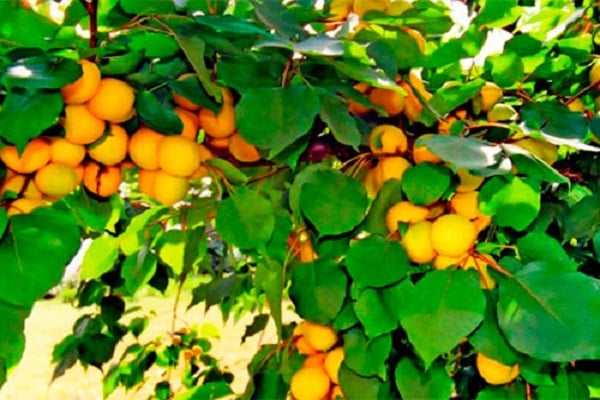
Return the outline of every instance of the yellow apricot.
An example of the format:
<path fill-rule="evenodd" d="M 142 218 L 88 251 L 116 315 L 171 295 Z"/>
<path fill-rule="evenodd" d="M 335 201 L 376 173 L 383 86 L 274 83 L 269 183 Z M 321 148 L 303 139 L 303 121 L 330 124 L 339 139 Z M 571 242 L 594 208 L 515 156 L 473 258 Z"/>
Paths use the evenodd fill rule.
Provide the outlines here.
<path fill-rule="evenodd" d="M 438 270 L 444 270 L 452 266 L 459 266 L 461 262 L 465 259 L 466 255 L 454 256 L 437 255 L 433 261 L 433 267 Z"/>
<path fill-rule="evenodd" d="M 324 366 L 325 370 L 331 381 L 335 384 L 339 383 L 338 373 L 345 356 L 344 348 L 340 346 L 341 347 L 337 347 L 329 352 L 327 354 L 324 361 Z"/>
<path fill-rule="evenodd" d="M 364 115 L 370 112 L 370 108 L 367 107 L 355 101 L 350 99 L 348 102 L 348 111 L 355 115 Z M 367 95 L 371 87 L 368 83 L 360 82 L 353 86 L 353 88 L 363 94 Z"/>
<path fill-rule="evenodd" d="M 554 164 L 558 159 L 558 150 L 557 146 L 551 143 L 536 139 L 527 137 L 513 142 L 513 144 L 523 149 L 528 151 L 550 165 Z"/>
<path fill-rule="evenodd" d="M 428 217 L 430 210 L 425 207 L 415 205 L 408 201 L 400 201 L 392 206 L 387 210 L 385 219 L 387 228 L 390 233 L 397 231 L 398 223 L 415 223 L 424 220 Z"/>
<path fill-rule="evenodd" d="M 87 162 L 84 166 L 83 184 L 89 191 L 101 197 L 109 197 L 118 191 L 122 179 L 120 167 L 113 166 L 101 165 L 95 162 Z"/>
<path fill-rule="evenodd" d="M 365 13 L 369 11 L 384 11 L 391 6 L 391 0 L 354 0 L 353 7 L 354 12 L 362 19 Z"/>
<path fill-rule="evenodd" d="M 105 78 L 101 80 L 98 90 L 87 104 L 89 111 L 99 118 L 111 122 L 118 123 L 126 121 L 133 116 L 134 110 L 135 93 L 133 88 L 125 82 L 114 78 Z"/>
<path fill-rule="evenodd" d="M 471 192 L 477 189 L 481 185 L 484 180 L 484 177 L 472 174 L 469 170 L 462 168 L 458 168 L 456 172 L 460 180 L 460 183 L 456 189 L 456 192 L 461 193 L 467 192 Z"/>
<path fill-rule="evenodd" d="M 153 198 L 163 205 L 170 206 L 184 199 L 189 189 L 189 182 L 187 178 L 172 175 L 165 171 L 161 170 L 156 172 L 154 180 L 154 191 Z"/>
<path fill-rule="evenodd" d="M 19 198 L 11 202 L 7 210 L 7 215 L 9 216 L 21 214 L 27 214 L 38 208 L 42 207 L 46 207 L 50 205 L 50 203 L 44 200 L 38 199 L 23 198 Z"/>
<path fill-rule="evenodd" d="M 482 215 L 479 209 L 479 192 L 475 191 L 470 192 L 463 192 L 454 194 L 450 201 L 450 209 L 454 214 L 461 215 L 471 220 L 475 219 Z"/>
<path fill-rule="evenodd" d="M 330 387 L 330 381 L 325 371 L 321 368 L 300 368 L 292 377 L 290 384 L 290 392 L 295 400 L 321 400 L 328 394 Z"/>
<path fill-rule="evenodd" d="M 399 84 L 404 90 L 407 94 L 406 99 L 406 103 L 403 110 L 404 115 L 412 122 L 419 122 L 420 116 L 423 106 L 419 100 L 415 95 L 413 90 L 409 84 L 405 82 L 399 82 Z"/>
<path fill-rule="evenodd" d="M 331 391 L 331 395 L 330 399 L 333 400 L 340 400 L 340 399 L 344 400 L 346 398 L 345 397 L 341 388 L 340 385 L 334 385 Z"/>
<path fill-rule="evenodd" d="M 596 60 L 593 64 L 589 72 L 589 78 L 590 84 L 598 84 L 600 81 L 600 60 Z"/>
<path fill-rule="evenodd" d="M 305 337 L 306 336 L 300 336 L 299 338 L 295 340 L 295 346 L 298 351 L 299 354 L 310 355 L 318 353 L 318 351 L 310 346 Z"/>
<path fill-rule="evenodd" d="M 352 9 L 353 3 L 354 0 L 332 0 L 329 4 L 329 16 L 326 21 L 338 21 L 345 20 L 350 13 Z"/>
<path fill-rule="evenodd" d="M 9 145 L 0 149 L 0 158 L 6 166 L 12 170 L 22 174 L 28 174 L 37 170 L 47 164 L 50 160 L 51 153 L 49 144 L 42 138 L 35 138 L 28 143 L 21 154 L 20 154 L 15 146 Z"/>
<path fill-rule="evenodd" d="M 212 148 L 225 150 L 223 149 L 229 149 L 230 137 L 229 135 L 229 137 L 219 138 L 214 138 L 208 137 L 208 142 Z"/>
<path fill-rule="evenodd" d="M 200 109 L 198 116 L 200 127 L 204 130 L 206 134 L 214 138 L 224 138 L 233 135 L 236 129 L 233 99 L 231 92 L 226 88 L 222 87 L 221 91 L 223 98 L 223 102 L 222 107 L 218 114 L 208 109 Z"/>
<path fill-rule="evenodd" d="M 570 111 L 575 112 L 579 112 L 581 113 L 585 111 L 585 105 L 584 101 L 580 98 L 576 98 L 574 101 L 570 102 L 567 106 Z"/>
<path fill-rule="evenodd" d="M 474 224 L 465 217 L 454 214 L 447 214 L 438 218 L 433 222 L 431 232 L 431 238 L 433 247 L 438 254 L 449 256 L 459 256 L 465 253 L 472 248 L 475 242 L 477 234 Z"/>
<path fill-rule="evenodd" d="M 408 141 L 406 136 L 402 129 L 392 125 L 385 124 L 376 126 L 371 132 L 369 136 L 369 143 L 372 154 L 396 154 L 400 155 L 406 152 L 408 145 Z"/>
<path fill-rule="evenodd" d="M 246 141 L 239 133 L 236 133 L 229 138 L 229 151 L 233 157 L 239 161 L 244 162 L 255 162 L 260 160 L 261 156 L 256 147 Z"/>
<path fill-rule="evenodd" d="M 400 157 L 387 157 L 380 159 L 376 168 L 379 175 L 380 182 L 384 182 L 391 179 L 396 179 L 401 180 L 404 173 L 411 165 L 409 161 L 404 158 Z"/>
<path fill-rule="evenodd" d="M 423 162 L 437 163 L 441 163 L 443 161 L 438 156 L 433 153 L 424 145 L 417 146 L 416 140 L 412 152 L 414 164 L 419 164 Z M 425 134 L 420 137 L 429 137 L 433 136 L 433 134 Z"/>
<path fill-rule="evenodd" d="M 337 334 L 331 327 L 307 321 L 302 321 L 302 331 L 307 342 L 312 348 L 318 351 L 328 351 L 337 341 Z"/>
<path fill-rule="evenodd" d="M 200 165 L 200 154 L 198 150 L 197 143 L 188 137 L 180 136 L 165 136 L 158 146 L 157 156 L 159 168 L 172 175 L 182 177 L 187 177 L 193 174 Z"/>
<path fill-rule="evenodd" d="M 86 151 L 85 147 L 82 145 L 73 143 L 62 137 L 50 138 L 50 151 L 51 155 L 49 159 L 53 162 L 60 163 L 73 167 L 75 167 L 81 163 L 85 157 Z"/>
<path fill-rule="evenodd" d="M 74 82 L 63 87 L 61 91 L 65 104 L 83 104 L 92 98 L 97 91 L 99 87 L 101 79 L 101 72 L 97 65 L 85 59 L 79 61 L 82 71 L 82 75 Z"/>
<path fill-rule="evenodd" d="M 416 263 L 421 264 L 428 263 L 434 260 L 436 256 L 436 252 L 433 246 L 432 239 L 432 223 L 429 221 L 422 221 L 410 225 L 402 238 L 402 243 L 407 253 L 410 260 Z"/>
<path fill-rule="evenodd" d="M 180 133 L 181 136 L 184 136 L 196 141 L 198 133 L 199 125 L 198 118 L 196 114 L 190 111 L 183 108 L 176 107 L 174 110 L 175 114 L 179 117 L 183 125 L 183 129 Z"/>
<path fill-rule="evenodd" d="M 129 141 L 128 148 L 129 154 L 132 161 L 141 168 L 145 169 L 154 170 L 159 168 L 158 159 L 157 157 L 159 144 L 165 136 L 157 132 L 146 126 L 142 126 L 132 135 Z"/>
<path fill-rule="evenodd" d="M 318 353 L 312 354 L 307 357 L 304 361 L 303 366 L 303 368 L 324 368 L 324 363 L 327 353 L 320 352 Z"/>
<path fill-rule="evenodd" d="M 369 97 L 370 101 L 376 106 L 380 106 L 384 108 L 387 114 L 391 117 L 399 115 L 403 111 L 406 104 L 406 96 L 396 91 L 389 89 L 375 88 L 370 91 Z"/>
<path fill-rule="evenodd" d="M 417 30 L 410 28 L 406 27 L 402 27 L 402 30 L 406 33 L 412 38 L 414 39 L 421 53 L 424 53 L 426 48 L 426 43 L 425 39 L 421 33 Z"/>
<path fill-rule="evenodd" d="M 178 94 L 174 91 L 172 91 L 173 102 L 179 106 L 187 110 L 192 111 L 197 111 L 201 107 L 194 103 L 189 99 L 183 96 Z M 177 80 L 184 80 L 191 77 L 197 77 L 196 73 L 186 73 L 179 76 Z"/>
<path fill-rule="evenodd" d="M 83 163 L 73 167 L 77 177 L 77 183 L 78 185 L 82 183 L 84 174 L 84 167 Z"/>
<path fill-rule="evenodd" d="M 433 220 L 437 218 L 445 213 L 445 207 L 444 203 L 439 202 L 428 206 L 429 212 L 429 213 L 427 217 L 428 220 Z"/>
<path fill-rule="evenodd" d="M 55 198 L 59 198 L 65 196 L 74 190 L 78 184 L 76 173 L 73 168 L 63 164 L 57 163 L 50 163 L 37 171 L 34 177 L 35 184 L 39 191 L 45 195 Z"/>
<path fill-rule="evenodd" d="M 158 172 L 157 170 L 140 169 L 138 173 L 138 187 L 140 192 L 150 197 L 154 197 L 155 191 L 155 186 L 156 176 Z"/>
<path fill-rule="evenodd" d="M 64 120 L 65 136 L 66 139 L 75 144 L 84 145 L 92 143 L 99 139 L 103 135 L 106 126 L 104 121 L 91 113 L 85 105 L 67 105 L 65 108 L 65 116 Z"/>
<path fill-rule="evenodd" d="M 476 360 L 476 366 L 479 373 L 486 382 L 493 385 L 501 385 L 509 383 L 515 379 L 520 373 L 520 369 L 519 364 L 517 364 L 510 366 L 504 364 L 487 356 L 482 353 L 477 353 Z"/>
<path fill-rule="evenodd" d="M 88 152 L 89 156 L 96 161 L 103 164 L 112 166 L 118 164 L 126 158 L 128 146 L 129 137 L 124 128 L 116 124 L 109 124 L 109 132 L 97 141 L 88 146 Z"/>
<path fill-rule="evenodd" d="M 480 91 L 479 95 L 481 102 L 481 110 L 485 112 L 489 111 L 502 97 L 503 93 L 502 89 L 495 84 L 491 82 L 486 82 Z"/>

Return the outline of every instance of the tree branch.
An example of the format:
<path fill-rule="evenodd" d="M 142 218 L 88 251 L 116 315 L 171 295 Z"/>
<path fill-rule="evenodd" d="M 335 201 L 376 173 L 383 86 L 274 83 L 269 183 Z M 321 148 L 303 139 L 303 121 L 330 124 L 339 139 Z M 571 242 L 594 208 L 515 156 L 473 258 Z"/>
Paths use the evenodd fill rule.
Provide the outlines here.
<path fill-rule="evenodd" d="M 98 7 L 98 0 L 80 0 L 87 12 L 90 20 L 90 30 L 89 47 L 93 49 L 97 47 L 98 43 L 97 30 L 98 32 L 98 23 L 97 25 L 98 17 L 97 13 Z"/>

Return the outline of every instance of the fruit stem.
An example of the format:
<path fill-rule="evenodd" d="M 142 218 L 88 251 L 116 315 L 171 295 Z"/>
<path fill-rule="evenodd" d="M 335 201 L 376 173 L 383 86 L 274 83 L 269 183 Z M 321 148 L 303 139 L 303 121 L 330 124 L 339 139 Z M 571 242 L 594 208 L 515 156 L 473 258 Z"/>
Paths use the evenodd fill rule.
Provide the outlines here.
<path fill-rule="evenodd" d="M 92 49 L 97 47 L 98 41 L 97 35 L 98 29 L 97 13 L 98 7 L 98 0 L 80 0 L 87 12 L 90 20 L 90 30 L 89 47 Z"/>
<path fill-rule="evenodd" d="M 474 259 L 476 260 L 478 259 L 485 262 L 489 266 L 508 277 L 513 277 L 513 274 L 504 268 L 502 267 L 492 259 L 491 258 L 479 253 L 475 253 L 477 254 L 474 254 Z"/>

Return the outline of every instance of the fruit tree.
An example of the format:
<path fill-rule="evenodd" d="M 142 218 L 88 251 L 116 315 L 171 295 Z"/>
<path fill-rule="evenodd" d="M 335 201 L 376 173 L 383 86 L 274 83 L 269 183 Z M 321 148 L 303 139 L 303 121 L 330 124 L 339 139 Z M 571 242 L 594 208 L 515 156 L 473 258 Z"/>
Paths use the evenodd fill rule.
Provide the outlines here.
<path fill-rule="evenodd" d="M 245 392 L 233 394 L 247 399 L 560 399 L 600 397 L 600 73 L 600 8 L 594 0 L 76 0 L 70 1 L 8 0 L 0 1 L 0 269 L 0 386 L 20 360 L 25 344 L 24 325 L 34 304 L 61 280 L 64 269 L 85 239 L 93 240 L 83 259 L 74 307 L 87 307 L 69 335 L 54 348 L 55 379 L 76 363 L 102 369 L 105 397 L 120 387 L 133 390 L 146 380 L 151 367 L 166 371 L 154 385 L 153 399 L 209 399 L 231 396 L 232 376 L 211 353 L 211 341 L 195 326 L 164 326 L 165 338 L 145 343 L 140 337 L 152 315 L 127 318 L 133 296 L 150 287 L 163 292 L 175 286 L 175 304 L 184 290 L 191 291 L 192 304 L 220 308 L 226 318 L 254 315 L 245 336 L 258 334 L 273 320 L 279 342 L 262 346 L 247 365 L 251 378 Z M 282 312 L 290 304 L 302 321 L 284 323 Z M 126 339 L 134 343 L 119 353 L 116 346 Z"/>

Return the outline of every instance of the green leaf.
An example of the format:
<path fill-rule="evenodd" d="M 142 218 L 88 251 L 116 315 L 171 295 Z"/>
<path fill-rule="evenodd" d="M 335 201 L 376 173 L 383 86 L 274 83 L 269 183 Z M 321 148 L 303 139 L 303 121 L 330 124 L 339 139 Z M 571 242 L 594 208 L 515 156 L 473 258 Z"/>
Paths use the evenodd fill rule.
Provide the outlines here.
<path fill-rule="evenodd" d="M 84 280 L 96 279 L 113 268 L 119 254 L 119 247 L 118 240 L 115 236 L 105 235 L 94 239 L 84 256 L 81 267 L 81 279 Z"/>
<path fill-rule="evenodd" d="M 302 212 L 316 228 L 321 236 L 330 234 L 334 235 L 348 232 L 358 225 L 364 218 L 368 207 L 368 197 L 362 184 L 353 178 L 333 170 L 319 170 L 311 174 L 307 182 L 302 185 L 300 196 L 300 205 Z"/>
<path fill-rule="evenodd" d="M 491 167 L 496 165 L 500 162 L 502 155 L 501 149 L 497 146 L 492 146 L 487 142 L 479 139 L 442 135 L 430 135 L 432 136 L 419 137 L 416 142 L 416 146 L 425 146 L 433 153 L 445 161 L 451 163 L 454 167 L 472 170 L 479 170 Z"/>
<path fill-rule="evenodd" d="M 203 108 L 206 108 L 214 112 L 218 112 L 220 108 L 216 106 L 214 102 L 210 100 L 204 89 L 200 85 L 198 78 L 194 76 L 191 76 L 181 80 L 172 80 L 168 82 L 168 86 L 176 93 L 191 101 L 193 103 Z"/>
<path fill-rule="evenodd" d="M 129 294 L 133 294 L 143 286 L 148 283 L 156 271 L 157 263 L 156 256 L 150 252 L 148 248 L 145 247 L 136 254 L 126 257 L 123 263 L 121 271 L 121 276 L 125 282 L 125 287 Z"/>
<path fill-rule="evenodd" d="M 87 231 L 99 232 L 110 231 L 114 231 L 114 224 L 119 220 L 121 210 L 123 207 L 121 201 L 118 197 L 114 197 L 108 201 L 103 201 L 91 196 L 86 190 L 76 190 L 75 192 L 59 201 L 57 205 L 62 206 L 76 217 L 81 227 Z"/>
<path fill-rule="evenodd" d="M 76 80 L 82 75 L 82 71 L 78 63 L 72 60 L 58 57 L 38 56 L 21 59 L 9 66 L 2 77 L 2 84 L 9 88 L 20 87 L 28 90 L 47 89 L 59 89 Z"/>
<path fill-rule="evenodd" d="M 147 238 L 152 236 L 151 231 L 152 228 L 163 215 L 169 211 L 169 208 L 165 207 L 152 207 L 133 217 L 125 230 L 119 237 L 119 246 L 122 253 L 127 256 L 137 253 L 147 241 Z"/>
<path fill-rule="evenodd" d="M 144 57 L 144 51 L 129 51 L 123 54 L 111 55 L 103 58 L 100 67 L 102 75 L 122 75 L 131 74 L 140 64 Z"/>
<path fill-rule="evenodd" d="M 343 334 L 344 350 L 345 355 L 344 360 L 345 365 L 359 375 L 365 377 L 376 376 L 385 379 L 386 373 L 386 361 L 389 356 L 392 346 L 392 340 L 391 335 L 385 335 L 369 340 L 364 334 L 360 328 L 354 328 Z"/>
<path fill-rule="evenodd" d="M 0 237 L 1 239 L 6 230 L 8 223 L 8 216 L 6 211 L 7 210 L 3 208 L 1 209 L 0 210 Z"/>
<path fill-rule="evenodd" d="M 469 335 L 483 320 L 485 308 L 485 298 L 480 287 L 478 274 L 473 271 L 453 271 L 445 270 L 430 272 L 415 285 L 411 295 L 411 301 L 400 311 L 402 326 L 406 331 L 409 339 L 424 362 L 426 370 L 438 356 L 452 349 L 465 337 Z"/>
<path fill-rule="evenodd" d="M 423 371 L 411 358 L 404 357 L 396 366 L 394 374 L 396 384 L 403 399 L 446 399 L 450 398 L 454 389 L 454 383 L 442 364 L 436 363 L 431 366 L 427 371 Z"/>
<path fill-rule="evenodd" d="M 541 196 L 538 182 L 513 176 L 506 176 L 507 182 L 505 178 L 495 177 L 486 182 L 481 188 L 479 197 L 480 205 L 480 210 L 487 215 L 493 215 L 493 222 L 499 226 L 504 227 L 510 227 L 518 231 L 522 231 L 528 227 L 536 218 L 540 210 Z"/>
<path fill-rule="evenodd" d="M 379 399 L 390 398 L 389 390 L 381 380 L 375 377 L 364 377 L 356 373 L 346 365 L 344 361 L 339 371 L 339 379 L 340 385 L 346 399 L 351 400 Z"/>
<path fill-rule="evenodd" d="M 351 146 L 356 149 L 361 144 L 362 136 L 358 128 L 357 122 L 349 113 L 346 106 L 339 97 L 324 91 L 320 91 L 319 96 L 320 102 L 322 106 L 320 117 L 331 129 L 333 135 L 338 142 L 344 144 Z"/>
<path fill-rule="evenodd" d="M 247 325 L 243 336 L 241 342 L 244 343 L 246 339 L 256 334 L 264 331 L 268 323 L 269 319 L 269 314 L 257 314 L 253 319 L 250 325 Z"/>
<path fill-rule="evenodd" d="M 207 160 L 206 163 L 207 164 L 218 169 L 222 172 L 224 177 L 232 184 L 243 184 L 248 182 L 248 178 L 243 172 L 228 161 L 224 159 L 215 157 Z"/>
<path fill-rule="evenodd" d="M 30 140 L 38 136 L 46 129 L 57 123 L 59 115 L 63 107 L 63 103 L 62 98 L 59 92 L 36 92 L 29 94 L 13 91 L 8 94 L 3 103 L 0 113 L 0 137 L 22 149 Z"/>
<path fill-rule="evenodd" d="M 319 170 L 328 170 L 330 166 L 320 163 L 310 165 L 295 174 L 293 183 L 290 188 L 288 197 L 289 205 L 292 214 L 298 223 L 302 216 L 300 201 L 300 197 L 302 192 L 302 186 L 312 178 L 312 174 Z"/>
<path fill-rule="evenodd" d="M 365 20 L 371 23 L 393 27 L 410 27 L 424 33 L 434 35 L 440 35 L 447 32 L 452 26 L 453 22 L 449 15 L 447 6 L 442 4 L 429 1 L 420 1 L 412 3 L 412 7 L 403 12 L 400 16 L 371 12 L 367 14 Z"/>
<path fill-rule="evenodd" d="M 563 367 L 556 376 L 554 385 L 548 386 L 539 386 L 535 392 L 536 396 L 536 399 L 543 400 L 566 399 L 587 399 L 591 398 L 589 389 L 584 382 L 580 374 L 569 371 L 568 373 Z"/>
<path fill-rule="evenodd" d="M 560 173 L 538 157 L 522 148 L 521 147 L 509 144 L 502 144 L 500 145 L 512 162 L 519 173 L 539 180 L 544 182 L 553 183 L 570 183 L 569 179 L 562 175 Z"/>
<path fill-rule="evenodd" d="M 315 116 L 319 113 L 321 106 L 316 91 L 304 85 L 293 85 L 288 87 L 262 88 L 252 88 L 243 93 L 242 97 L 235 109 L 236 123 L 240 133 L 248 142 L 260 148 L 270 149 L 272 155 L 277 154 L 300 138 L 308 134 L 313 124 Z"/>
<path fill-rule="evenodd" d="M 542 102 L 526 102 L 521 109 L 521 118 L 524 122 L 525 126 L 533 130 L 543 130 L 544 134 L 551 135 L 546 139 L 552 139 L 551 137 L 563 139 L 583 139 L 588 131 L 588 125 L 584 113 L 572 112 L 563 104 L 557 101 L 550 101 Z"/>
<path fill-rule="evenodd" d="M 267 257 L 263 257 L 262 261 L 257 264 L 255 276 L 255 285 L 264 292 L 269 305 L 270 311 L 276 326 L 278 337 L 282 338 L 282 305 L 284 285 L 283 266 L 279 263 Z"/>
<path fill-rule="evenodd" d="M 404 173 L 402 177 L 402 189 L 409 201 L 416 205 L 428 205 L 440 199 L 450 186 L 451 182 L 451 177 L 450 170 L 444 166 L 428 163 L 422 163 L 415 166 L 409 167 Z"/>
<path fill-rule="evenodd" d="M 595 316 L 600 308 L 600 285 L 597 280 L 577 272 L 562 272 L 539 268 L 533 263 L 514 275 L 512 279 L 501 281 L 498 306 L 498 322 L 509 343 L 519 351 L 541 360 L 557 362 L 565 362 L 584 359 L 595 359 L 600 357 L 600 347 L 596 345 L 596 338 L 600 336 L 600 322 Z"/>
<path fill-rule="evenodd" d="M 159 258 L 170 267 L 171 267 L 175 275 L 179 275 L 183 272 L 185 267 L 184 262 L 185 248 L 186 232 L 175 229 L 174 230 L 170 230 L 164 233 L 159 237 L 157 245 Z M 145 251 L 143 247 L 141 251 Z"/>
<path fill-rule="evenodd" d="M 531 232 L 516 241 L 516 243 L 522 263 L 526 264 L 530 262 L 546 262 L 559 270 L 566 272 L 575 272 L 578 268 L 578 264 L 571 259 L 558 241 L 550 236 L 542 232 Z"/>
<path fill-rule="evenodd" d="M 179 134 L 183 129 L 183 124 L 180 118 L 174 113 L 173 109 L 166 107 L 160 103 L 156 96 L 150 91 L 143 90 L 138 92 L 136 96 L 136 109 L 143 122 L 151 128 L 167 134 Z"/>
<path fill-rule="evenodd" d="M 223 398 L 232 394 L 233 393 L 228 383 L 224 381 L 215 381 L 213 382 L 207 382 L 200 385 L 184 391 L 178 394 L 174 398 L 174 400 L 210 400 Z"/>
<path fill-rule="evenodd" d="M 179 50 L 178 43 L 172 37 L 165 33 L 160 32 L 142 31 L 136 35 L 130 35 L 130 39 L 129 48 L 135 52 L 144 52 L 146 58 L 167 58 L 176 54 Z"/>
<path fill-rule="evenodd" d="M 405 250 L 397 241 L 388 241 L 386 238 L 379 235 L 372 235 L 351 245 L 347 253 L 345 264 L 351 277 L 358 285 L 368 287 L 383 287 L 397 282 L 406 277 L 412 268 Z"/>
<path fill-rule="evenodd" d="M 498 28 L 502 28 L 512 24 L 520 17 L 522 10 L 518 5 L 517 0 L 487 0 L 484 6 L 475 19 L 474 22 L 478 27 Z"/>
<path fill-rule="evenodd" d="M 264 35 L 268 33 L 264 28 L 250 21 L 244 20 L 240 18 L 237 18 L 231 15 L 203 15 L 195 18 L 195 21 L 202 25 L 209 27 L 218 32 L 227 33 L 255 35 Z"/>
<path fill-rule="evenodd" d="M 506 52 L 504 53 L 487 57 L 485 63 L 485 68 L 490 71 L 493 80 L 501 87 L 509 87 L 521 80 L 524 76 L 524 67 L 522 59 L 518 54 L 511 52 Z"/>
<path fill-rule="evenodd" d="M 169 25 L 175 34 L 175 38 L 186 57 L 192 66 L 197 75 L 199 80 L 207 93 L 218 101 L 221 102 L 221 91 L 218 85 L 212 80 L 211 73 L 208 69 L 205 63 L 205 42 L 192 31 L 183 26 L 177 26 L 177 23 L 163 21 Z"/>
<path fill-rule="evenodd" d="M 519 382 L 516 382 L 510 385 L 494 386 L 489 386 L 485 387 L 482 391 L 478 393 L 477 400 L 519 400 L 527 397 L 526 393 L 525 386 Z"/>
<path fill-rule="evenodd" d="M 27 307 L 16 306 L 0 301 L 0 315 L 2 319 L 0 326 L 0 387 L 2 387 L 8 373 L 11 370 L 17 365 L 21 358 L 25 348 L 25 321 L 29 315 L 31 310 Z"/>
<path fill-rule="evenodd" d="M 433 113 L 428 107 L 424 108 L 420 116 L 421 120 L 425 125 L 430 126 L 437 122 L 438 117 L 436 114 L 444 116 L 459 106 L 465 103 L 479 93 L 485 82 L 481 79 L 477 79 L 463 84 L 459 84 L 439 89 L 429 101 L 429 106 L 437 113 Z"/>
<path fill-rule="evenodd" d="M 131 14 L 138 15 L 171 14 L 175 13 L 175 3 L 171 1 L 155 0 L 147 0 L 143 2 L 136 0 L 118 0 L 121 7 L 126 13 Z"/>
<path fill-rule="evenodd" d="M 385 222 L 385 216 L 389 208 L 393 205 L 403 200 L 402 189 L 402 181 L 397 179 L 392 179 L 385 182 L 376 197 L 363 224 L 364 229 L 375 234 L 385 235 L 388 233 Z"/>
<path fill-rule="evenodd" d="M 600 225 L 600 209 L 598 206 L 600 199 L 600 192 L 597 192 L 592 195 L 586 196 L 569 209 L 567 214 L 564 218 L 564 222 L 565 238 L 591 238 Z"/>
<path fill-rule="evenodd" d="M 353 305 L 355 315 L 359 320 L 364 328 L 366 335 L 370 338 L 374 338 L 393 331 L 400 325 L 400 316 L 398 310 L 408 299 L 403 295 L 407 292 L 402 284 L 397 284 L 389 287 L 376 289 L 363 289 L 357 297 Z"/>
<path fill-rule="evenodd" d="M 344 42 L 325 36 L 315 36 L 294 44 L 295 51 L 310 56 L 340 56 L 344 54 Z"/>
<path fill-rule="evenodd" d="M 270 29 L 274 29 L 278 34 L 287 37 L 301 37 L 305 36 L 305 32 L 294 14 L 278 0 L 251 0 L 251 2 L 254 7 L 254 12 L 258 20 Z"/>
<path fill-rule="evenodd" d="M 45 49 L 51 47 L 55 44 L 54 39 L 60 26 L 30 9 L 24 7 L 16 2 L 8 1 L 0 2 L 0 14 L 5 22 L 11 21 L 0 25 L 0 35 L 7 44 L 9 43 L 16 48 L 40 48 Z"/>
<path fill-rule="evenodd" d="M 225 241 L 229 242 L 243 249 L 264 248 L 271 237 L 275 227 L 275 216 L 273 208 L 270 202 L 256 192 L 240 186 L 236 190 L 230 197 L 222 201 L 217 208 L 216 217 L 216 226 L 217 230 Z"/>
<path fill-rule="evenodd" d="M 2 279 L 0 279 L 0 301 L 20 306 L 29 306 L 44 295 L 61 280 L 65 267 L 76 253 L 80 246 L 79 230 L 75 221 L 72 216 L 52 208 L 40 208 L 29 214 L 12 216 L 10 220 L 10 231 L 0 242 L 0 264 L 2 268 Z"/>
<path fill-rule="evenodd" d="M 468 340 L 477 352 L 480 352 L 506 365 L 513 365 L 521 361 L 520 356 L 509 344 L 500 329 L 498 325 L 496 306 L 496 300 L 488 296 L 488 300 L 486 306 L 484 321 Z"/>
<path fill-rule="evenodd" d="M 290 289 L 290 296 L 294 303 L 297 312 L 302 318 L 322 324 L 327 324 L 338 314 L 344 302 L 348 280 L 346 275 L 339 265 L 332 260 L 322 259 L 322 258 L 310 263 L 299 264 L 293 271 L 292 278 L 292 283 Z"/>
<path fill-rule="evenodd" d="M 338 314 L 335 319 L 331 324 L 331 327 L 336 331 L 343 331 L 348 329 L 358 324 L 360 322 L 354 312 L 352 304 L 350 301 L 346 301 L 341 310 Z"/>
<path fill-rule="evenodd" d="M 371 86 L 395 90 L 404 93 L 404 92 L 397 84 L 394 79 L 389 78 L 383 71 L 374 69 L 370 67 L 354 61 L 330 61 L 329 63 L 341 73 L 357 81 L 367 83 Z"/>

